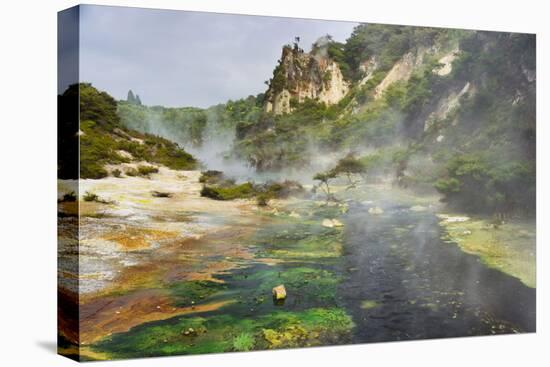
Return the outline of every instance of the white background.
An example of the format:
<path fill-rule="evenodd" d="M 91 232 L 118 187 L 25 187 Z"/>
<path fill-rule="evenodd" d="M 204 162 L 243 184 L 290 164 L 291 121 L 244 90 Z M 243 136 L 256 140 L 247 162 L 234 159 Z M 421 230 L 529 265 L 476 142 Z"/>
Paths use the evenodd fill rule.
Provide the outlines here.
<path fill-rule="evenodd" d="M 1 95 L 0 132 L 0 250 L 0 366 L 67 366 L 76 363 L 55 355 L 56 324 L 56 12 L 78 3 L 74 1 L 50 0 L 32 1 L 3 0 L 0 4 L 0 91 Z M 412 342 L 402 342 L 282 351 L 148 359 L 101 363 L 102 366 L 318 366 L 352 365 L 391 366 L 537 366 L 550 365 L 549 317 L 548 272 L 549 206 L 547 160 L 549 153 L 548 109 L 550 61 L 549 53 L 550 21 L 544 0 L 500 1 L 464 0 L 440 1 L 402 0 L 336 0 L 328 2 L 299 0 L 227 0 L 223 1 L 193 0 L 131 0 L 93 1 L 98 4 L 123 5 L 266 15 L 276 15 L 325 19 L 468 28 L 537 33 L 538 179 L 538 312 L 537 333 L 529 335 L 467 338 Z"/>

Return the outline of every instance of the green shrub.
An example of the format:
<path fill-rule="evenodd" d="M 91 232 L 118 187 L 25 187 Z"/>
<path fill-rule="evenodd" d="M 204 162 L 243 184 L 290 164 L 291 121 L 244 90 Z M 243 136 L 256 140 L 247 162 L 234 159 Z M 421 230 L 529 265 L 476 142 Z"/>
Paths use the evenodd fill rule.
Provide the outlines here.
<path fill-rule="evenodd" d="M 143 177 L 150 178 L 150 174 L 159 172 L 159 170 L 157 167 L 145 165 L 140 165 L 136 168 L 132 168 L 132 167 L 126 169 L 125 172 L 126 176 L 134 177 L 138 176 Z"/>
<path fill-rule="evenodd" d="M 436 182 L 434 186 L 438 191 L 447 195 L 451 195 L 451 194 L 460 192 L 460 188 L 461 184 L 459 180 L 455 178 L 441 178 L 436 181 Z"/>
<path fill-rule="evenodd" d="M 87 191 L 83 196 L 83 200 L 87 202 L 95 202 L 105 204 L 113 204 L 116 202 L 108 200 L 107 200 L 100 198 L 97 194 L 90 192 Z"/>
<path fill-rule="evenodd" d="M 286 180 L 282 182 L 269 182 L 260 186 L 256 188 L 257 191 L 263 194 L 267 195 L 268 198 L 276 198 L 283 199 L 293 195 L 299 195 L 304 193 L 305 191 L 300 183 L 296 181 Z"/>
<path fill-rule="evenodd" d="M 133 177 L 140 175 L 139 174 L 138 170 L 134 168 L 129 168 L 125 170 L 125 174 L 128 176 Z"/>
<path fill-rule="evenodd" d="M 221 187 L 209 186 L 205 185 L 201 191 L 201 196 L 211 198 L 217 200 L 231 200 L 241 198 L 245 199 L 253 197 L 256 193 L 254 187 L 251 182 L 247 182 L 239 185 L 233 185 L 225 187 Z"/>
<path fill-rule="evenodd" d="M 116 168 L 118 169 L 114 169 L 112 172 L 112 174 L 113 176 L 118 178 L 121 177 L 121 173 L 122 173 L 120 169 Z"/>
<path fill-rule="evenodd" d="M 214 170 L 207 170 L 209 171 L 205 171 L 201 172 L 201 177 L 200 175 L 199 182 L 202 183 L 211 184 L 215 184 L 219 183 L 224 179 L 224 175 L 223 172 Z"/>
<path fill-rule="evenodd" d="M 172 193 L 166 192 L 156 191 L 152 191 L 151 193 L 153 197 L 164 198 L 170 198 L 172 197 Z"/>
<path fill-rule="evenodd" d="M 261 193 L 256 196 L 256 202 L 258 206 L 264 207 L 269 205 L 269 202 L 272 198 L 273 197 L 266 193 Z"/>
<path fill-rule="evenodd" d="M 84 160 L 80 160 L 80 178 L 85 179 L 99 179 L 104 178 L 108 176 L 108 171 L 104 168 L 102 164 L 95 162 L 88 162 Z"/>
<path fill-rule="evenodd" d="M 267 206 L 270 200 L 276 198 L 286 198 L 292 195 L 298 195 L 305 191 L 299 182 L 288 180 L 281 182 L 270 182 L 258 185 L 248 182 L 241 184 L 236 184 L 234 180 L 230 178 L 226 178 L 222 172 L 218 171 L 204 171 L 198 181 L 205 183 L 201 191 L 201 196 L 211 198 L 217 200 L 231 200 L 241 198 L 247 199 L 255 197 L 256 201 L 259 206 Z"/>
<path fill-rule="evenodd" d="M 97 202 L 99 201 L 99 197 L 97 194 L 90 192 L 86 192 L 83 196 L 83 200 L 87 202 Z"/>
<path fill-rule="evenodd" d="M 137 167 L 138 173 L 141 176 L 149 177 L 151 173 L 158 173 L 159 171 L 159 169 L 157 167 L 144 165 L 141 165 Z"/>

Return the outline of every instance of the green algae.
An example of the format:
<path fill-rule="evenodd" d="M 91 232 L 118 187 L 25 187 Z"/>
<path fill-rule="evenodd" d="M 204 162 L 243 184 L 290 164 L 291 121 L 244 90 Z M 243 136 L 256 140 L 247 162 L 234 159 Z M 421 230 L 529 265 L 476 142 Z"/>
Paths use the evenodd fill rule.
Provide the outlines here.
<path fill-rule="evenodd" d="M 291 226 L 284 225 L 265 231 L 259 235 L 257 239 L 259 250 L 257 255 L 260 257 L 270 257 L 293 260 L 302 259 L 314 259 L 335 258 L 340 256 L 342 252 L 342 231 L 339 229 L 322 227 L 320 222 L 304 222 Z"/>
<path fill-rule="evenodd" d="M 363 302 L 362 300 L 360 307 L 365 310 L 369 310 L 377 307 L 380 305 L 377 301 L 373 300 L 364 300 Z"/>
<path fill-rule="evenodd" d="M 217 200 L 232 200 L 241 198 L 242 199 L 252 198 L 256 193 L 253 184 L 248 182 L 238 185 L 233 184 L 231 185 L 219 187 L 215 186 L 207 186 L 205 185 L 201 191 L 201 196 L 202 196 Z"/>
<path fill-rule="evenodd" d="M 168 288 L 170 294 L 174 299 L 175 306 L 182 307 L 191 306 L 204 300 L 205 299 L 226 289 L 226 285 L 217 282 L 207 281 L 184 281 L 175 283 L 169 285 Z"/>
<path fill-rule="evenodd" d="M 242 333 L 233 338 L 233 349 L 236 351 L 249 351 L 253 349 L 255 344 L 255 339 L 253 335 L 249 333 Z"/>
<path fill-rule="evenodd" d="M 256 303 L 261 303 L 271 299 L 271 291 L 273 287 L 284 284 L 289 297 L 298 298 L 303 302 L 321 304 L 334 303 L 336 294 L 336 289 L 342 278 L 330 271 L 326 270 L 303 266 L 287 268 L 278 268 L 258 271 L 250 275 L 246 275 L 248 284 L 252 285 L 251 292 L 256 296 L 250 296 L 243 294 L 245 299 L 254 299 Z"/>
<path fill-rule="evenodd" d="M 271 265 L 255 262 L 227 273 L 217 275 L 222 282 L 200 281 L 184 281 L 167 284 L 165 288 L 174 300 L 174 305 L 181 307 L 199 305 L 206 300 L 221 300 L 230 298 L 236 302 L 216 311 L 184 316 L 139 325 L 128 331 L 106 337 L 91 347 L 93 351 L 104 353 L 112 359 L 166 355 L 197 354 L 284 348 L 346 343 L 350 341 L 353 322 L 345 310 L 337 307 L 337 288 L 343 278 L 336 271 L 342 251 L 343 232 L 341 228 L 327 228 L 320 225 L 324 218 L 337 218 L 342 215 L 341 205 L 323 206 L 302 203 L 291 209 L 279 212 L 268 225 L 261 228 L 247 240 L 257 259 L 266 258 L 277 260 Z M 285 304 L 275 304 L 271 296 L 272 288 L 284 283 L 288 295 Z M 299 215 L 288 215 L 292 210 Z"/>
<path fill-rule="evenodd" d="M 461 222 L 450 222 L 443 220 L 439 224 L 446 229 L 446 234 L 441 237 L 444 242 L 457 244 L 461 250 L 467 253 L 478 256 L 485 265 L 491 268 L 496 269 L 517 278 L 528 287 L 536 288 L 536 237 L 534 223 L 510 221 L 497 227 L 493 226 L 490 220 L 477 218 Z"/>
<path fill-rule="evenodd" d="M 232 298 L 238 302 L 227 308 L 193 317 L 185 316 L 139 325 L 129 331 L 109 336 L 92 346 L 93 350 L 105 353 L 114 359 L 160 355 L 197 354 L 283 348 L 345 343 L 349 341 L 354 323 L 343 309 L 335 307 L 337 288 L 343 278 L 332 271 L 335 259 L 341 253 L 332 249 L 341 239 L 342 231 L 322 227 L 319 220 L 284 218 L 277 221 L 277 225 L 262 228 L 251 240 L 257 249 L 256 257 L 267 256 L 285 261 L 274 266 L 259 264 L 246 267 L 220 277 L 223 283 L 204 281 L 188 281 L 172 284 L 167 288 L 179 306 L 193 305 L 208 298 Z M 281 284 L 285 285 L 290 303 L 300 305 L 291 307 L 274 305 L 271 298 L 271 288 Z M 319 258 L 315 266 L 303 260 L 311 256 Z"/>
<path fill-rule="evenodd" d="M 121 333 L 110 336 L 95 344 L 92 348 L 108 354 L 112 358 L 128 358 L 161 355 L 212 353 L 239 350 L 253 350 L 311 346 L 346 342 L 353 323 L 344 310 L 337 308 L 315 308 L 297 312 L 278 311 L 253 318 L 236 317 L 224 314 L 207 317 L 182 317 L 138 326 L 125 333 Z"/>

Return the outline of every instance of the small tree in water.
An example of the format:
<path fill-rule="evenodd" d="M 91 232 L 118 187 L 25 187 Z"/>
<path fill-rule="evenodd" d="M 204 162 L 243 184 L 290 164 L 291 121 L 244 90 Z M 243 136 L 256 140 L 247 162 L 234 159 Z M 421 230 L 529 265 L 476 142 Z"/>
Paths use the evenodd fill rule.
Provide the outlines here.
<path fill-rule="evenodd" d="M 350 153 L 343 158 L 339 160 L 337 164 L 333 170 L 336 175 L 344 175 L 348 178 L 349 185 L 347 189 L 355 188 L 359 181 L 355 181 L 352 179 L 353 175 L 357 175 L 364 176 L 367 170 L 365 164 L 358 159 L 356 157 L 354 153 Z"/>
<path fill-rule="evenodd" d="M 335 199 L 333 195 L 330 191 L 330 188 L 329 181 L 337 177 L 337 172 L 333 169 L 327 171 L 318 173 L 312 178 L 315 180 L 320 181 L 319 186 L 325 193 L 327 197 L 327 204 L 329 200 L 333 200 Z"/>

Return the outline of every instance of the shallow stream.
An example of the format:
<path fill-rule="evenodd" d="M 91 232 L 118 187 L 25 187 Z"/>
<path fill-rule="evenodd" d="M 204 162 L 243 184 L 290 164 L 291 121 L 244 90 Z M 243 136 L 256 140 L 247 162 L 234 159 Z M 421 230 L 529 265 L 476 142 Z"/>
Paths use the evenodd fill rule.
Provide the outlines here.
<path fill-rule="evenodd" d="M 486 266 L 479 257 L 465 253 L 454 243 L 449 241 L 433 206 L 413 210 L 410 203 L 386 196 L 375 201 L 350 200 L 328 206 L 314 200 L 298 200 L 279 210 L 257 210 L 259 226 L 238 243 L 243 257 L 229 250 L 236 244 L 217 237 L 214 254 L 205 247 L 200 255 L 202 263 L 230 262 L 234 265 L 214 275 L 215 281 L 171 280 L 158 291 L 169 298 L 175 307 L 189 308 L 188 312 L 163 320 L 147 322 L 122 332 L 107 336 L 91 346 L 91 351 L 113 358 L 202 353 L 388 341 L 530 332 L 535 331 L 535 289 L 528 287 L 516 278 Z M 288 295 L 284 302 L 271 299 L 271 289 L 281 284 L 285 286 Z M 186 246 L 169 246 L 173 258 L 186 251 Z M 323 219 L 336 219 L 342 222 L 342 226 L 322 226 Z M 219 307 L 201 311 L 201 304 L 219 304 Z M 226 224 L 231 229 L 231 219 L 226 217 Z"/>

